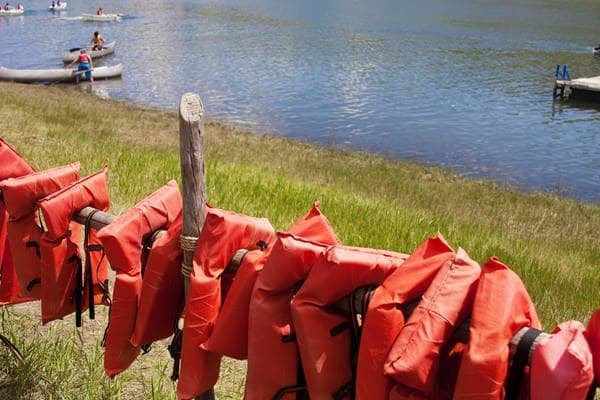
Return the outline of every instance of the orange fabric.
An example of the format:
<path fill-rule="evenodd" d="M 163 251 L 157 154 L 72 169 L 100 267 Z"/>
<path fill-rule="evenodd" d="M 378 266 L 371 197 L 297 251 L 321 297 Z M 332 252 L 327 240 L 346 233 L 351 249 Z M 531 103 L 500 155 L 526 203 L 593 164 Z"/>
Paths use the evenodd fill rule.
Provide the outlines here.
<path fill-rule="evenodd" d="M 209 339 L 202 345 L 204 349 L 237 359 L 246 359 L 248 355 L 248 332 L 249 309 L 253 287 L 269 256 L 272 246 L 268 246 L 265 251 L 259 249 L 249 252 L 244 258 L 228 292 L 212 333 Z M 328 244 L 337 244 L 339 241 L 326 217 L 321 213 L 318 203 L 314 203 L 309 212 L 293 224 L 286 232 L 306 238 Z M 233 336 L 231 332 L 237 332 Z"/>
<path fill-rule="evenodd" d="M 20 296 L 21 290 L 15 272 L 13 258 L 9 246 L 9 240 L 7 238 L 7 229 L 8 215 L 6 211 L 3 198 L 0 198 L 0 306 L 18 303 L 33 300 L 30 298 Z M 0 182 L 6 179 L 23 176 L 34 172 L 33 167 L 14 149 L 0 137 Z"/>
<path fill-rule="evenodd" d="M 320 253 L 326 249 L 328 244 L 318 243 L 286 233 L 279 233 L 278 238 L 272 247 L 271 253 L 262 272 L 258 277 L 252 293 L 249 310 L 248 361 L 245 395 L 245 399 L 252 400 L 271 399 L 279 389 L 298 385 L 299 352 L 297 342 L 293 340 L 285 341 L 281 339 L 295 334 L 291 314 L 290 303 L 297 290 L 297 285 L 305 279 Z M 283 399 L 296 399 L 296 395 L 286 395 Z"/>
<path fill-rule="evenodd" d="M 594 366 L 595 381 L 598 386 L 600 386 L 600 309 L 595 311 L 590 320 L 585 334 L 589 344 L 593 356 Z"/>
<path fill-rule="evenodd" d="M 321 399 L 330 398 L 343 387 L 351 383 L 353 375 L 351 350 L 351 331 L 347 330 L 335 335 L 331 332 L 343 323 L 348 323 L 347 317 L 329 310 L 329 306 L 333 305 L 340 299 L 359 287 L 379 285 L 403 263 L 407 256 L 403 254 L 379 250 L 340 246 L 332 246 L 321 254 L 310 271 L 303 285 L 291 302 L 292 317 L 308 390 L 310 398 Z"/>
<path fill-rule="evenodd" d="M 140 302 L 137 315 L 135 329 L 130 342 L 136 346 L 142 346 L 171 336 L 184 303 L 184 281 L 181 272 L 182 253 L 179 240 L 182 230 L 182 215 L 180 210 L 172 224 L 168 228 L 166 234 L 157 239 L 152 246 L 143 276 L 143 281 Z"/>
<path fill-rule="evenodd" d="M 427 240 L 415 250 L 400 268 L 383 281 L 382 285 L 376 289 L 370 302 L 362 331 L 357 370 L 356 395 L 357 400 L 387 399 L 393 386 L 393 381 L 383 374 L 384 364 L 395 340 L 403 327 L 405 322 L 400 306 L 420 298 L 430 285 L 440 268 L 454 258 L 455 254 L 453 250 L 441 235 Z"/>
<path fill-rule="evenodd" d="M 220 277 L 230 260 L 238 249 L 256 249 L 260 241 L 269 242 L 273 234 L 273 229 L 268 220 L 250 217 L 214 208 L 208 208 L 206 218 L 195 250 L 190 285 L 186 301 L 180 372 L 176 395 L 181 399 L 191 399 L 213 387 L 218 378 L 221 355 L 202 350 L 199 346 L 208 339 L 218 316 L 222 299 L 227 294 L 222 292 L 222 286 L 230 284 Z"/>
<path fill-rule="evenodd" d="M 139 302 L 143 292 L 142 273 L 144 267 L 142 259 L 144 255 L 143 242 L 154 232 L 162 228 L 168 228 L 180 213 L 182 204 L 176 181 L 170 182 L 141 201 L 110 224 L 99 231 L 98 237 L 102 243 L 113 270 L 117 272 L 113 296 L 105 338 L 104 366 L 106 374 L 111 378 L 128 368 L 138 355 L 140 345 L 129 343 L 136 326 L 136 319 L 139 315 Z M 148 259 L 147 268 L 155 246 L 159 247 L 160 238 L 153 245 Z M 147 297 L 153 298 L 153 293 L 146 293 Z M 171 299 L 164 298 L 165 306 Z M 156 290 L 149 289 L 155 294 Z"/>
<path fill-rule="evenodd" d="M 472 307 L 477 284 L 481 271 L 479 265 L 468 257 L 464 250 L 459 249 L 455 257 L 442 267 L 425 293 L 396 339 L 388 356 L 384 370 L 385 374 L 404 386 L 421 391 L 426 395 L 433 393 L 440 360 L 439 354 L 450 338 L 455 328 L 465 320 Z"/>
<path fill-rule="evenodd" d="M 531 400 L 546 400 L 550 399 L 563 400 L 576 400 L 585 399 L 593 380 L 593 365 L 592 355 L 588 344 L 584 336 L 584 327 L 579 321 L 568 321 L 558 325 L 550 336 L 541 340 L 533 350 L 530 375 L 530 392 Z"/>
<path fill-rule="evenodd" d="M 470 339 L 463 356 L 454 394 L 454 399 L 504 399 L 505 395 L 504 387 L 509 364 L 509 344 L 513 336 L 523 327 L 542 328 L 534 306 L 524 285 L 518 276 L 496 258 L 492 258 L 483 267 L 475 298 L 470 325 Z"/>
<path fill-rule="evenodd" d="M 90 206 L 105 212 L 109 207 L 109 199 L 107 181 L 108 168 L 104 167 L 101 171 L 80 180 L 40 200 L 39 204 L 47 229 L 41 236 L 40 247 L 42 266 L 41 278 L 42 282 L 42 324 L 63 317 L 75 311 L 76 307 L 75 301 L 79 293 L 76 293 L 78 270 L 85 269 L 79 246 L 82 228 L 71 221 L 73 215 L 83 208 Z M 84 270 L 80 272 L 83 277 L 81 297 L 82 310 L 87 309 L 89 302 L 89 286 L 86 284 L 90 278 L 93 291 L 92 296 L 94 304 L 108 304 L 105 291 L 108 284 L 108 264 L 103 251 L 89 251 L 92 275 L 88 277 Z M 94 229 L 89 229 L 88 246 L 100 246 Z"/>
<path fill-rule="evenodd" d="M 37 201 L 63 188 L 79 179 L 79 163 L 74 163 L 69 165 L 55 168 L 0 182 L 0 189 L 3 194 L 5 204 L 10 217 L 7 227 L 8 235 L 15 266 L 15 270 L 21 290 L 21 295 L 37 299 L 41 299 L 41 265 L 39 243 L 43 231 L 37 215 L 38 207 Z"/>

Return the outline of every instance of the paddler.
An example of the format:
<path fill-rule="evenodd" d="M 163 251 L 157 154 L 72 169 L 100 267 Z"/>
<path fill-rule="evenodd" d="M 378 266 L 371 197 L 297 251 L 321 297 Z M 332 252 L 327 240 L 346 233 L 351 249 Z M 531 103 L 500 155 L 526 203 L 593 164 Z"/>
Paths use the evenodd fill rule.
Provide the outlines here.
<path fill-rule="evenodd" d="M 70 68 L 73 65 L 78 62 L 79 64 L 78 69 L 78 73 L 75 75 L 76 79 L 76 83 L 79 84 L 80 76 L 85 74 L 86 79 L 93 83 L 92 72 L 94 68 L 93 65 L 92 60 L 90 56 L 85 49 L 81 49 L 79 57 L 69 64 L 66 68 Z"/>
<path fill-rule="evenodd" d="M 101 34 L 100 35 L 99 31 L 95 31 L 90 43 L 93 45 L 92 50 L 102 50 L 105 42 L 105 40 Z"/>

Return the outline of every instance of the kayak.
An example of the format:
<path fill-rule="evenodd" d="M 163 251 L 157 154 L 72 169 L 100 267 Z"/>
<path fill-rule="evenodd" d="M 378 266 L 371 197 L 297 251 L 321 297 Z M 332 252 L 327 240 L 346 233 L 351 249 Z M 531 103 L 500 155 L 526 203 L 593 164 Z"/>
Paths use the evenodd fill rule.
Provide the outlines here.
<path fill-rule="evenodd" d="M 100 58 L 114 53 L 116 45 L 115 41 L 106 44 L 101 50 L 94 50 L 86 49 L 89 56 L 93 59 Z M 77 48 L 70 51 L 63 54 L 63 62 L 68 63 L 72 62 L 77 59 L 80 53 L 79 52 L 80 48 Z"/>
<path fill-rule="evenodd" d="M 51 11 L 57 11 L 66 10 L 67 8 L 67 2 L 61 2 L 61 4 L 52 6 L 53 5 L 48 6 L 48 10 Z"/>
<path fill-rule="evenodd" d="M 0 80 L 25 83 L 62 82 L 74 82 L 77 74 L 83 75 L 83 71 L 78 72 L 77 69 L 11 69 L 0 67 Z M 93 79 L 106 79 L 115 78 L 121 76 L 123 71 L 123 64 L 118 64 L 114 66 L 104 66 L 95 68 L 92 73 Z"/>
<path fill-rule="evenodd" d="M 23 9 L 12 9 L 8 10 L 0 9 L 0 15 L 5 16 L 10 16 L 23 15 L 25 10 Z"/>
<path fill-rule="evenodd" d="M 100 15 L 92 14 L 82 14 L 82 19 L 85 21 L 92 22 L 113 21 L 117 21 L 121 20 L 121 14 L 104 14 Z"/>

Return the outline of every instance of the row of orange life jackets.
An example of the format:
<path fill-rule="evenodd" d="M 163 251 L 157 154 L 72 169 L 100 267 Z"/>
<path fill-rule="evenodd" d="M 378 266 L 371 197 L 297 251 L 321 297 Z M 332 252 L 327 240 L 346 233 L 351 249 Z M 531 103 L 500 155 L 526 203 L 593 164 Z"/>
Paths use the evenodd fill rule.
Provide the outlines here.
<path fill-rule="evenodd" d="M 0 140 L 0 257 L 2 261 L 0 296 L 3 305 L 41 298 L 43 323 L 76 312 L 79 325 L 81 311 L 95 304 L 109 304 L 107 258 L 116 274 L 105 337 L 104 371 L 112 377 L 126 369 L 146 346 L 175 332 L 178 317 L 185 313 L 177 395 L 188 400 L 210 389 L 218 380 L 221 356 L 248 360 L 245 399 L 426 399 L 475 399 L 530 398 L 582 399 L 587 396 L 600 363 L 600 311 L 595 314 L 587 329 L 573 321 L 560 325 L 552 335 L 540 335 L 540 323 L 528 293 L 517 275 L 495 258 L 480 266 L 461 249 L 455 252 L 440 236 L 427 240 L 410 255 L 381 250 L 342 246 L 317 204 L 286 231 L 276 233 L 266 219 L 250 217 L 207 206 L 206 219 L 195 250 L 189 293 L 185 301 L 180 271 L 181 197 L 173 180 L 96 233 L 89 223 L 84 226 L 83 255 L 79 248 L 80 227 L 70 219 L 85 206 L 108 210 L 107 168 L 80 180 L 78 163 L 37 173 L 10 145 Z M 510 340 L 525 327 L 529 327 L 511 355 Z M 349 299 L 347 314 L 338 309 L 339 299 Z M 468 340 L 456 334 L 469 321 Z M 231 259 L 242 260 L 234 271 Z M 162 237 L 152 235 L 162 229 Z"/>

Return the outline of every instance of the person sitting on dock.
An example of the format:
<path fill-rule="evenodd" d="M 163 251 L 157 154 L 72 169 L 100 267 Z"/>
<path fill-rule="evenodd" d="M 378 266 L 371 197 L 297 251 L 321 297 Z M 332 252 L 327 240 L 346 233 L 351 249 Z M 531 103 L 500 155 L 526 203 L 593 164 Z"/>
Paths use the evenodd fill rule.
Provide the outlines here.
<path fill-rule="evenodd" d="M 86 79 L 93 83 L 94 82 L 92 74 L 93 69 L 94 69 L 92 60 L 90 56 L 85 49 L 81 49 L 79 57 L 72 62 L 66 67 L 69 68 L 73 65 L 78 62 L 79 64 L 77 72 L 75 76 L 77 85 L 79 82 L 81 75 L 85 74 Z"/>
<path fill-rule="evenodd" d="M 101 34 L 97 31 L 95 31 L 92 39 L 90 43 L 93 45 L 92 50 L 102 50 L 105 42 L 105 40 Z"/>
<path fill-rule="evenodd" d="M 96 15 L 103 15 L 103 11 L 102 7 L 99 7 L 96 12 Z"/>

